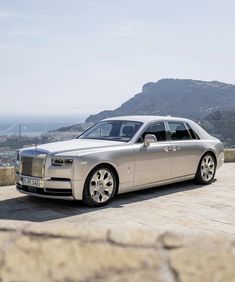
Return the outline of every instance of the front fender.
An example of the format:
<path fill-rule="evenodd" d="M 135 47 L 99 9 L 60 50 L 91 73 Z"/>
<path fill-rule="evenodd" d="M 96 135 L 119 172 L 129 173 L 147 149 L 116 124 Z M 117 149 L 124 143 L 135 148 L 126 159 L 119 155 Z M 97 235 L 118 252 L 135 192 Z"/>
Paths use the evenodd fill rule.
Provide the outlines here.
<path fill-rule="evenodd" d="M 99 152 L 86 154 L 77 156 L 76 161 L 76 165 L 74 169 L 75 173 L 74 174 L 74 181 L 83 181 L 83 185 L 87 177 L 91 170 L 98 165 L 103 164 L 108 164 L 115 168 L 118 175 L 119 181 L 119 192 L 123 192 L 128 187 L 132 186 L 134 182 L 134 176 L 135 154 L 135 150 L 131 145 L 122 149 L 109 151 L 110 150 Z"/>

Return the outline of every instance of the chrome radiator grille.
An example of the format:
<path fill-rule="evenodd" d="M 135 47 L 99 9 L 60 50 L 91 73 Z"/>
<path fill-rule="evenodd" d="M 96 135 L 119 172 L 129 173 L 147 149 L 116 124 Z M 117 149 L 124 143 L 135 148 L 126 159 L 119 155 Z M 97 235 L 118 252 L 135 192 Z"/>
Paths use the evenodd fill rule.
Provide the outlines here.
<path fill-rule="evenodd" d="M 42 158 L 29 157 L 23 156 L 21 159 L 21 174 L 23 175 L 37 177 L 43 177 L 44 167 L 44 159 Z"/>

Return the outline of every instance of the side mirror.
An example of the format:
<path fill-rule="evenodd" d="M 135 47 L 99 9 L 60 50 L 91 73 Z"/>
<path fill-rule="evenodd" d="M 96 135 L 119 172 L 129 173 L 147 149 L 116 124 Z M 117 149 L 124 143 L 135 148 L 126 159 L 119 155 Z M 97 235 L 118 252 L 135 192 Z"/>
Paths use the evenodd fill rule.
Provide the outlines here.
<path fill-rule="evenodd" d="M 146 134 L 144 140 L 144 146 L 147 147 L 152 143 L 157 142 L 157 139 L 155 135 L 151 134 Z"/>

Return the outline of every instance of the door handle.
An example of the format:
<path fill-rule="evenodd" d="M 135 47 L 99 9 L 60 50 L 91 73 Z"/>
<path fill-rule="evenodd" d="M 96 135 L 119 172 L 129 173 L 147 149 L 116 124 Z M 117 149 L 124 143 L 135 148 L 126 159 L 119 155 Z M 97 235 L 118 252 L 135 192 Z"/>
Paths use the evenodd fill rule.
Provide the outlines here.
<path fill-rule="evenodd" d="M 164 151 L 167 152 L 168 152 L 172 151 L 172 147 L 170 146 L 166 146 L 165 148 L 164 146 Z"/>
<path fill-rule="evenodd" d="M 172 149 L 172 151 L 176 151 L 180 150 L 180 147 L 176 146 L 173 146 Z"/>

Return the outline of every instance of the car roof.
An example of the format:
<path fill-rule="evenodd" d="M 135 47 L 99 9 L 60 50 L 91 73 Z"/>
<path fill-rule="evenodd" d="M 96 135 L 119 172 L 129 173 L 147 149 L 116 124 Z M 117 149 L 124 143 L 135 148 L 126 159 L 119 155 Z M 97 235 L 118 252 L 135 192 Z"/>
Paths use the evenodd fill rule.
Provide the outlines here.
<path fill-rule="evenodd" d="M 135 116 L 126 116 L 112 117 L 104 119 L 103 119 L 104 121 L 111 120 L 118 120 L 133 121 L 147 123 L 157 121 L 169 120 L 170 121 L 185 121 L 185 122 L 189 121 L 188 119 L 175 117 L 167 116 L 153 116 L 141 115 L 137 115 Z"/>
<path fill-rule="evenodd" d="M 165 121 L 173 121 L 177 122 L 178 121 L 188 123 L 193 130 L 199 135 L 200 139 L 214 139 L 218 140 L 209 134 L 201 127 L 196 123 L 193 121 L 189 119 L 176 117 L 166 116 L 157 116 L 137 115 L 133 116 L 129 115 L 131 116 L 126 116 L 112 117 L 104 119 L 103 121 L 114 120 L 120 120 L 129 121 L 142 122 L 144 126 L 152 122 Z"/>

